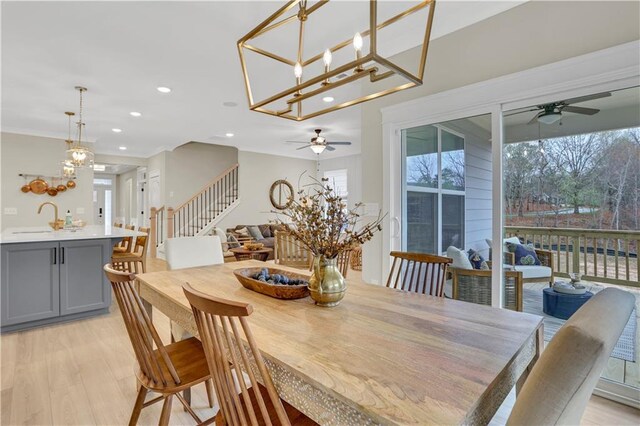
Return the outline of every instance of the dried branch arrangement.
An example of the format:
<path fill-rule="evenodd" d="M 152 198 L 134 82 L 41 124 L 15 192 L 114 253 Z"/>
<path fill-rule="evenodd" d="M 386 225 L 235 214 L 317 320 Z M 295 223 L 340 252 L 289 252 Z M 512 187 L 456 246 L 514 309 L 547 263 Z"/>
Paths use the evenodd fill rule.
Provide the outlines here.
<path fill-rule="evenodd" d="M 360 210 L 362 203 L 357 203 L 353 209 L 349 210 L 341 197 L 337 195 L 325 178 L 313 183 L 298 191 L 298 199 L 292 196 L 287 208 L 279 212 L 273 211 L 279 217 L 274 221 L 284 227 L 303 246 L 307 248 L 316 256 L 323 256 L 330 259 L 336 257 L 342 251 L 353 248 L 370 240 L 376 232 L 382 230 L 382 222 L 385 216 L 379 213 L 377 219 L 363 225 Z"/>

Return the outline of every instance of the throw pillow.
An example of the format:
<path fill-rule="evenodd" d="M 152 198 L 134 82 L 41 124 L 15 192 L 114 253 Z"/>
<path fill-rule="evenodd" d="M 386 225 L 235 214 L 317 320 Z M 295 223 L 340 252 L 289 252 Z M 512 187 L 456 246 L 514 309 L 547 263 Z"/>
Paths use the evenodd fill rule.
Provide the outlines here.
<path fill-rule="evenodd" d="M 490 269 L 485 259 L 476 250 L 470 249 L 469 249 L 467 253 L 468 253 L 468 258 L 473 267 L 473 269 L 482 270 L 486 270 Z"/>
<path fill-rule="evenodd" d="M 264 239 L 264 238 L 258 226 L 248 226 L 247 228 L 251 237 L 257 241 L 260 240 Z"/>
<path fill-rule="evenodd" d="M 534 248 L 530 246 L 521 244 L 517 244 L 512 242 L 506 242 L 507 247 L 509 252 L 514 253 L 515 259 L 515 264 L 518 265 L 528 266 L 531 265 L 541 265 L 541 263 L 537 256 Z"/>
<path fill-rule="evenodd" d="M 447 248 L 446 256 L 453 260 L 451 266 L 456 268 L 463 269 L 474 269 L 468 257 L 464 251 L 457 248 L 453 246 Z"/>
<path fill-rule="evenodd" d="M 270 225 L 266 224 L 262 225 L 258 225 L 258 227 L 261 233 L 264 238 L 269 238 L 273 236 L 271 232 L 271 230 Z"/>
<path fill-rule="evenodd" d="M 230 234 L 227 237 L 228 247 L 229 249 L 234 248 L 239 248 L 242 246 L 241 245 L 236 238 L 236 237 Z"/>
<path fill-rule="evenodd" d="M 250 237 L 249 231 L 247 227 L 243 227 L 241 228 L 237 228 L 235 231 L 235 233 L 239 234 L 241 236 L 246 237 Z"/>

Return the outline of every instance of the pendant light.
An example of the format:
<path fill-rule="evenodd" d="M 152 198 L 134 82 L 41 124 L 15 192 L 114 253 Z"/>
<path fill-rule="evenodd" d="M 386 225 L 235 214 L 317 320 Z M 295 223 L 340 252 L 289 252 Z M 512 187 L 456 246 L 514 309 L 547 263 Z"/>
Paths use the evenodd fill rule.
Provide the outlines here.
<path fill-rule="evenodd" d="M 75 177 L 75 167 L 73 163 L 68 159 L 64 159 L 61 164 L 62 168 L 61 172 L 63 177 L 67 178 L 71 178 Z M 71 149 L 73 145 L 73 141 L 71 138 L 71 118 L 76 114 L 73 112 L 68 112 L 68 111 L 64 114 L 68 116 L 68 138 L 65 142 L 67 147 L 67 152 Z"/>
<path fill-rule="evenodd" d="M 76 86 L 75 89 L 79 91 L 80 102 L 79 105 L 79 121 L 77 122 L 78 130 L 78 138 L 76 142 L 71 144 L 69 148 L 66 152 L 67 154 L 67 159 L 76 169 L 81 168 L 93 168 L 94 160 L 94 153 L 87 147 L 82 144 L 82 136 L 83 128 L 85 124 L 82 119 L 83 97 L 82 98 L 83 92 L 87 91 L 86 87 Z"/>

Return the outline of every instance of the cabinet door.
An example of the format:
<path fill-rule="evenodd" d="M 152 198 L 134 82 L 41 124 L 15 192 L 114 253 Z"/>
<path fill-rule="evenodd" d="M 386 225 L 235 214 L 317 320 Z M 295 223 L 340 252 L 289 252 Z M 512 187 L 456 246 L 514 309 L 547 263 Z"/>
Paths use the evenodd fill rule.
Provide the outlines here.
<path fill-rule="evenodd" d="M 111 254 L 111 245 L 109 240 L 82 240 L 76 241 L 60 242 L 60 305 L 61 315 L 71 314 L 104 308 L 109 306 L 111 302 L 111 289 L 103 271 L 103 265 L 109 263 Z"/>
<path fill-rule="evenodd" d="M 42 242 L 36 243 L 2 244 L 1 249 L 1 260 L 2 264 L 1 281 L 1 325 L 4 326 L 55 317 L 59 316 L 60 311 L 59 294 L 59 273 L 57 256 L 59 249 L 58 242 Z"/>

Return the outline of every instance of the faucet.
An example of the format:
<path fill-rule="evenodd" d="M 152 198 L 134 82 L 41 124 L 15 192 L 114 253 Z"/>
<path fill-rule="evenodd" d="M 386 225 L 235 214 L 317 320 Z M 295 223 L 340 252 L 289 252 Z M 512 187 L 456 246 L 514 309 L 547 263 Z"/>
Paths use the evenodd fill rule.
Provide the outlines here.
<path fill-rule="evenodd" d="M 50 223 L 50 224 L 54 230 L 58 230 L 62 228 L 62 225 L 59 225 L 58 220 L 58 209 L 57 205 L 51 202 L 44 202 L 39 206 L 38 213 L 39 214 L 41 213 L 42 209 L 45 205 L 49 205 L 53 206 L 54 210 L 54 222 Z"/>

